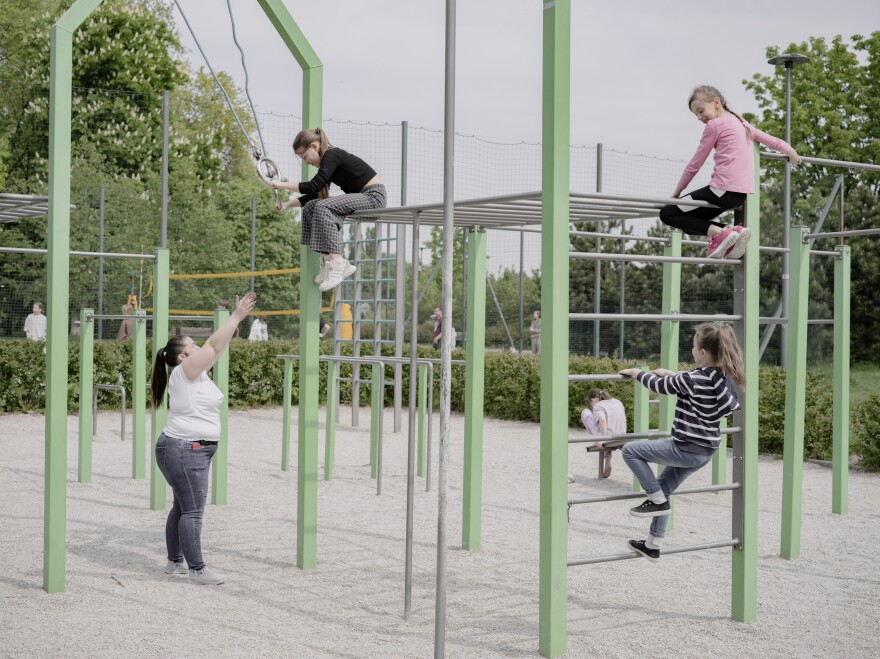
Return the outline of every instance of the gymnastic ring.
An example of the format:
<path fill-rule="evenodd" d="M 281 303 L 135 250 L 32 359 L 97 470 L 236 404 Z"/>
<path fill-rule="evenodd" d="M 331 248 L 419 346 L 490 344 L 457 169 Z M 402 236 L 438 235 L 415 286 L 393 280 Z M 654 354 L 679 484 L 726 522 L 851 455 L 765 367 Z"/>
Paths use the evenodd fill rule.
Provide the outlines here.
<path fill-rule="evenodd" d="M 275 162 L 269 158 L 262 156 L 256 160 L 256 170 L 259 177 L 268 188 L 273 188 L 272 181 L 281 181 L 280 170 Z"/>

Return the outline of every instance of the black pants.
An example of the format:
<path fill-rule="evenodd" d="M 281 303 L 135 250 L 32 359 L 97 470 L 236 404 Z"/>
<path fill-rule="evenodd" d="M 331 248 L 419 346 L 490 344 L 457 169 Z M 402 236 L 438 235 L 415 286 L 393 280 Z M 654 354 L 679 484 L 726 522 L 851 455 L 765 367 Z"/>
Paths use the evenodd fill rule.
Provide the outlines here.
<path fill-rule="evenodd" d="M 664 224 L 681 230 L 690 235 L 707 235 L 711 225 L 724 226 L 723 223 L 712 221 L 725 211 L 741 207 L 745 202 L 746 194 L 737 192 L 725 192 L 719 197 L 707 185 L 685 196 L 697 200 L 705 201 L 719 206 L 719 208 L 692 207 L 685 211 L 677 205 L 667 205 L 660 210 L 659 217 Z"/>

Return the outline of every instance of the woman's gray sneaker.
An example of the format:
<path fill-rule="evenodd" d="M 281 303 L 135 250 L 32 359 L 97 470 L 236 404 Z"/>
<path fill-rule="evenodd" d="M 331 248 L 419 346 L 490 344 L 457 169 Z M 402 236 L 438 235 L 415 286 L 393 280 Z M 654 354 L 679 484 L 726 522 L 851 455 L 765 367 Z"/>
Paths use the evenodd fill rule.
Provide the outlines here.
<path fill-rule="evenodd" d="M 204 566 L 201 570 L 188 569 L 188 580 L 192 582 L 204 585 L 218 585 L 224 583 L 226 577 L 213 571 Z"/>
<path fill-rule="evenodd" d="M 165 574 L 188 574 L 188 566 L 185 560 L 178 562 L 168 560 L 164 569 Z"/>

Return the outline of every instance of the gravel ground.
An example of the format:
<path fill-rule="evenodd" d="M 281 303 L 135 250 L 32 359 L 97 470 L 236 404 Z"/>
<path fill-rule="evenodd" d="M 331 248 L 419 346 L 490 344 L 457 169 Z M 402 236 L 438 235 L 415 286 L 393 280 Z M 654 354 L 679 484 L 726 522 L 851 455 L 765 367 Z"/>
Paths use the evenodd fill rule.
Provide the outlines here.
<path fill-rule="evenodd" d="M 406 437 L 388 432 L 382 496 L 376 496 L 368 465 L 369 415 L 362 412 L 362 428 L 350 428 L 347 408 L 338 429 L 335 479 L 319 482 L 318 567 L 305 572 L 296 568 L 296 469 L 280 472 L 281 409 L 233 411 L 230 416 L 229 505 L 207 507 L 203 537 L 207 565 L 227 575 L 227 583 L 213 588 L 164 575 L 164 513 L 149 510 L 149 483 L 130 479 L 131 443 L 118 440 L 118 415 L 101 412 L 94 448 L 94 483 L 76 483 L 76 417 L 69 417 L 68 471 L 67 588 L 63 594 L 48 595 L 42 590 L 43 416 L 5 414 L 0 421 L 0 657 L 208 656 L 425 657 L 433 655 L 437 495 L 417 479 L 412 616 L 403 621 Z M 656 563 L 640 559 L 570 569 L 568 656 L 792 656 L 878 656 L 876 635 L 880 625 L 880 580 L 870 552 L 880 544 L 880 516 L 869 493 L 878 491 L 880 475 L 851 471 L 849 515 L 831 515 L 831 470 L 818 464 L 805 464 L 801 558 L 789 562 L 779 557 L 782 461 L 761 457 L 758 621 L 747 625 L 730 620 L 730 549 L 720 549 L 669 556 Z M 451 657 L 537 656 L 538 604 L 538 425 L 487 420 L 485 430 L 483 543 L 479 552 L 460 549 L 462 418 L 454 415 L 450 475 L 448 602 L 446 654 Z M 577 507 L 572 511 L 568 555 L 622 553 L 626 539 L 644 537 L 647 523 L 626 514 L 631 501 Z M 730 493 L 680 497 L 669 546 L 730 538 Z M 580 495 L 629 491 L 631 477 L 616 454 L 611 480 L 596 482 L 596 456 L 572 446 L 569 462 L 577 477 L 569 492 Z M 708 467 L 688 481 L 689 486 L 709 483 Z"/>

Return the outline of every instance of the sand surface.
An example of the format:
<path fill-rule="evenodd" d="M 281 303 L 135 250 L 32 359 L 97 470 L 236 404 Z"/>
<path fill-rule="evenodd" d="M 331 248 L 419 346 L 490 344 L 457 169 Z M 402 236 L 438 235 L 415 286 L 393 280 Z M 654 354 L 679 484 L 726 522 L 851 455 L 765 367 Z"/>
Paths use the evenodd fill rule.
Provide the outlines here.
<path fill-rule="evenodd" d="M 202 541 L 207 564 L 228 577 L 221 587 L 197 586 L 163 573 L 165 512 L 149 510 L 149 481 L 130 479 L 131 442 L 118 439 L 118 413 L 101 412 L 94 447 L 94 479 L 89 485 L 76 482 L 77 420 L 69 417 L 66 592 L 49 596 L 42 590 L 44 421 L 41 415 L 4 415 L 0 425 L 0 657 L 210 656 L 428 657 L 433 655 L 437 514 L 436 457 L 433 462 L 434 491 L 426 493 L 424 478 L 416 484 L 412 616 L 403 620 L 406 489 L 406 434 L 386 432 L 383 494 L 378 497 L 368 469 L 369 411 L 362 410 L 360 428 L 350 426 L 350 410 L 344 407 L 338 431 L 335 478 L 319 481 L 318 566 L 305 572 L 296 567 L 296 448 L 290 473 L 280 471 L 281 409 L 269 408 L 230 413 L 229 504 L 207 507 Z M 568 657 L 877 656 L 880 625 L 880 580 L 872 552 L 880 545 L 879 475 L 851 471 L 849 515 L 831 515 L 831 469 L 814 463 L 804 465 L 801 557 L 791 561 L 779 558 L 782 460 L 760 458 L 758 621 L 747 625 L 730 620 L 731 550 L 719 549 L 667 556 L 655 564 L 643 559 L 569 568 Z M 450 657 L 538 657 L 538 425 L 486 420 L 482 547 L 473 553 L 461 550 L 462 417 L 453 416 L 450 465 L 448 599 L 445 654 Z M 631 501 L 574 507 L 571 516 L 568 555 L 575 557 L 623 552 L 626 539 L 644 537 L 647 523 L 627 514 Z M 730 538 L 730 493 L 679 497 L 670 547 Z M 575 445 L 570 450 L 571 494 L 584 495 L 630 491 L 631 475 L 616 454 L 611 480 L 596 481 L 596 456 Z M 687 485 L 710 484 L 710 469 L 695 474 Z M 323 411 L 319 468 L 323 468 Z M 384 427 L 393 428 L 390 409 Z"/>

